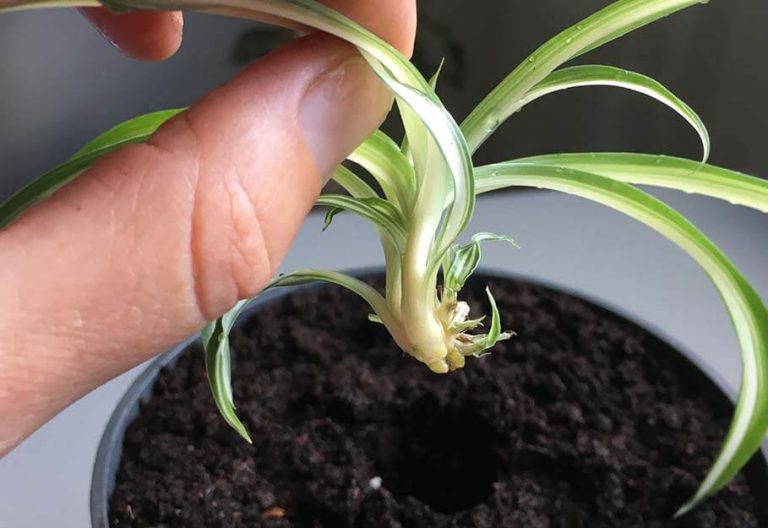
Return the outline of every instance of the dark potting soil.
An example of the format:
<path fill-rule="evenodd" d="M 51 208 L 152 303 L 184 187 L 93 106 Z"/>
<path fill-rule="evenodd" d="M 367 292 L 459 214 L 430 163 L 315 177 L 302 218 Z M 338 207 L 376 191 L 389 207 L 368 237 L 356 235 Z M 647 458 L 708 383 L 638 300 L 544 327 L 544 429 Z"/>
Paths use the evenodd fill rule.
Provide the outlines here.
<path fill-rule="evenodd" d="M 110 503 L 111 527 L 257 528 L 738 527 L 758 526 L 749 487 L 742 475 L 694 512 L 676 521 L 669 520 L 676 509 L 692 494 L 717 451 L 728 422 L 728 412 L 721 412 L 670 348 L 637 327 L 568 295 L 512 280 L 490 280 L 505 326 L 519 332 L 516 338 L 498 345 L 492 355 L 468 362 L 467 368 L 446 376 L 435 375 L 397 350 L 383 328 L 367 321 L 367 307 L 353 295 L 331 287 L 291 296 L 264 308 L 234 338 L 234 392 L 237 406 L 255 441 L 248 446 L 219 417 L 210 396 L 200 349 L 183 354 L 176 367 L 162 372 L 151 399 L 127 430 L 116 488 Z M 476 282 L 464 291 L 476 313 L 485 313 L 484 282 Z"/>

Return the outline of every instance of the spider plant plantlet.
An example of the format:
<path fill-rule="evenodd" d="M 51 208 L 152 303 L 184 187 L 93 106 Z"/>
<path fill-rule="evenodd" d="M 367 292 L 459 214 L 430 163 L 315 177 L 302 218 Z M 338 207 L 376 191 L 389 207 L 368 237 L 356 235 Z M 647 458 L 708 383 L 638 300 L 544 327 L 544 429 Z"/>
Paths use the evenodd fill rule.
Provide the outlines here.
<path fill-rule="evenodd" d="M 768 428 L 768 312 L 754 289 L 721 251 L 700 230 L 669 206 L 634 186 L 638 184 L 664 187 L 705 195 L 768 212 L 768 182 L 706 163 L 710 149 L 709 135 L 701 119 L 690 107 L 658 82 L 644 75 L 605 65 L 562 66 L 570 60 L 670 14 L 704 2 L 699 0 L 619 0 L 555 36 L 527 57 L 471 113 L 459 127 L 435 93 L 438 73 L 428 82 L 409 61 L 390 46 L 340 14 L 311 0 L 110 0 L 103 3 L 113 9 L 188 9 L 276 22 L 289 27 L 315 27 L 353 43 L 395 95 L 406 136 L 400 145 L 381 131 L 375 132 L 348 159 L 374 177 L 380 192 L 347 167 L 339 166 L 332 177 L 349 195 L 323 194 L 317 204 L 327 207 L 326 228 L 341 210 L 357 214 L 373 222 L 380 238 L 386 265 L 386 283 L 383 293 L 353 277 L 335 271 L 302 270 L 275 277 L 269 288 L 323 281 L 340 285 L 358 294 L 371 307 L 371 320 L 384 325 L 402 350 L 440 375 L 464 366 L 467 358 L 486 354 L 498 341 L 512 338 L 513 332 L 504 332 L 492 293 L 488 290 L 489 318 L 470 316 L 469 307 L 461 298 L 461 289 L 479 264 L 482 244 L 489 241 L 515 242 L 507 236 L 480 232 L 464 244 L 457 244 L 472 216 L 477 194 L 518 186 L 542 188 L 578 196 L 616 209 L 651 227 L 686 251 L 704 270 L 720 294 L 732 320 L 742 352 L 743 376 L 734 418 L 717 458 L 695 495 L 677 513 L 682 514 L 726 484 L 759 448 Z M 475 168 L 471 155 L 510 116 L 535 100 L 557 91 L 586 86 L 614 86 L 647 95 L 669 107 L 689 123 L 702 141 L 702 160 L 624 153 L 556 154 L 513 160 Z M 8 224 L 28 206 L 71 181 L 99 157 L 126 144 L 144 141 L 163 123 L 182 110 L 172 110 L 143 116 L 123 123 L 94 140 L 63 165 L 42 176 L 0 206 L 0 226 Z M 229 333 L 247 301 L 242 301 L 231 311 L 202 330 L 209 379 L 216 403 L 226 421 L 250 442 L 246 428 L 235 413 L 231 384 Z M 11 9 L 68 5 L 99 5 L 93 0 L 0 0 L 0 6 Z"/>

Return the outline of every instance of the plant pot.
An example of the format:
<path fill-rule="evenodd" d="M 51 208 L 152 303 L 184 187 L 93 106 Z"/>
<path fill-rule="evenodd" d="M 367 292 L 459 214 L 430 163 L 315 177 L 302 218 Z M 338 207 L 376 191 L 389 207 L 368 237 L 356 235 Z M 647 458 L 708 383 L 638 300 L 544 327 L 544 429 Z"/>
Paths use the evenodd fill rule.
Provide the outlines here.
<path fill-rule="evenodd" d="M 498 438 L 497 431 L 487 430 L 487 426 L 480 422 L 474 414 L 481 406 L 473 405 L 462 409 L 459 415 L 447 415 L 435 420 L 434 425 L 429 421 L 434 414 L 435 407 L 432 400 L 432 393 L 426 390 L 411 408 L 423 407 L 420 416 L 416 415 L 403 421 L 408 427 L 399 433 L 405 438 L 412 438 L 414 445 L 419 443 L 421 437 L 426 431 L 431 435 L 434 427 L 442 428 L 445 423 L 457 422 L 440 433 L 447 443 L 458 442 L 452 445 L 452 452 L 446 457 L 446 453 L 439 453 L 440 459 L 436 469 L 429 465 L 435 461 L 425 461 L 431 456 L 435 454 L 428 451 L 416 453 L 408 451 L 408 446 L 402 452 L 402 445 L 395 442 L 388 444 L 387 440 L 383 440 L 381 445 L 374 449 L 380 452 L 395 449 L 396 453 L 391 455 L 402 462 L 395 467 L 376 467 L 374 472 L 384 476 L 383 485 L 381 479 L 373 478 L 362 484 L 357 492 L 367 494 L 380 494 L 387 497 L 379 502 L 379 498 L 371 499 L 377 506 L 371 509 L 367 515 L 371 517 L 376 516 L 377 522 L 376 526 L 400 526 L 390 519 L 387 508 L 392 505 L 392 501 L 401 502 L 414 510 L 421 508 L 426 504 L 429 511 L 439 511 L 437 515 L 444 522 L 440 526 L 449 526 L 448 521 L 458 515 L 466 515 L 450 526 L 499 526 L 498 520 L 493 520 L 488 517 L 488 508 L 483 505 L 482 515 L 478 513 L 470 519 L 468 512 L 473 511 L 474 504 L 484 504 L 483 500 L 488 501 L 487 493 L 492 493 L 496 500 L 496 508 L 505 508 L 510 505 L 499 507 L 498 497 L 503 495 L 502 487 L 513 485 L 497 476 L 492 474 L 506 464 L 510 464 L 509 460 L 502 461 L 483 458 L 485 453 L 492 449 L 485 449 L 484 441 L 495 442 L 496 450 L 499 445 L 511 445 L 516 442 L 522 446 L 524 455 L 520 459 L 521 474 L 526 474 L 532 469 L 549 477 L 552 476 L 546 471 L 554 471 L 553 475 L 559 475 L 566 480 L 574 476 L 563 475 L 562 472 L 571 472 L 580 473 L 579 484 L 561 489 L 566 491 L 563 497 L 547 498 L 545 493 L 549 493 L 553 490 L 541 489 L 537 488 L 540 482 L 534 482 L 533 487 L 527 495 L 523 495 L 532 504 L 531 509 L 536 510 L 536 501 L 554 500 L 561 506 L 563 502 L 567 503 L 573 498 L 566 496 L 570 493 L 581 494 L 587 489 L 602 489 L 601 493 L 605 492 L 606 486 L 605 482 L 601 481 L 595 484 L 598 474 L 602 475 L 604 467 L 612 467 L 613 462 L 611 458 L 613 451 L 622 452 L 627 450 L 626 445 L 642 444 L 646 447 L 639 448 L 642 453 L 649 453 L 649 457 L 662 460 L 662 471 L 655 466 L 649 469 L 643 467 L 644 461 L 637 463 L 638 470 L 637 482 L 630 482 L 625 477 L 635 469 L 622 466 L 617 469 L 615 474 L 610 472 L 611 483 L 608 488 L 619 490 L 628 504 L 632 503 L 631 493 L 649 493 L 653 500 L 660 504 L 664 504 L 665 512 L 651 512 L 649 518 L 655 518 L 653 522 L 643 523 L 644 526 L 768 526 L 768 503 L 765 499 L 768 495 L 768 465 L 765 460 L 768 455 L 768 449 L 764 446 L 763 450 L 751 460 L 740 476 L 738 482 L 730 486 L 723 494 L 719 495 L 706 504 L 699 510 L 677 522 L 667 521 L 675 506 L 679 506 L 681 501 L 687 498 L 687 494 L 693 491 L 698 479 L 702 478 L 709 462 L 714 455 L 733 408 L 732 400 L 729 396 L 730 392 L 716 374 L 709 371 L 705 366 L 700 364 L 694 355 L 687 353 L 679 347 L 671 346 L 668 340 L 664 340 L 658 337 L 659 333 L 655 331 L 651 332 L 634 322 L 621 315 L 620 311 L 603 306 L 599 303 L 574 296 L 557 289 L 528 281 L 524 282 L 517 278 L 513 278 L 503 273 L 487 273 L 474 275 L 472 285 L 468 285 L 470 303 L 474 303 L 473 310 L 484 310 L 484 306 L 477 306 L 477 300 L 482 299 L 482 290 L 485 284 L 489 282 L 499 302 L 503 322 L 508 322 L 515 317 L 511 310 L 505 310 L 506 303 L 521 303 L 521 306 L 533 306 L 530 310 L 526 308 L 519 311 L 525 319 L 516 321 L 518 325 L 515 329 L 520 335 L 508 344 L 503 346 L 490 357 L 477 360 L 478 367 L 472 366 L 476 363 L 472 360 L 466 369 L 476 369 L 480 374 L 472 373 L 476 371 L 468 370 L 466 374 L 455 374 L 452 382 L 450 378 L 440 378 L 432 375 L 424 374 L 426 382 L 422 382 L 420 366 L 405 358 L 400 357 L 395 354 L 389 355 L 383 360 L 378 357 L 362 360 L 354 359 L 355 362 L 362 361 L 370 361 L 375 363 L 370 372 L 375 374 L 384 370 L 399 372 L 402 367 L 404 374 L 399 378 L 390 378 L 383 374 L 381 383 L 378 379 L 373 381 L 374 385 L 378 383 L 383 387 L 393 379 L 401 379 L 413 376 L 413 388 L 425 383 L 443 387 L 437 383 L 458 383 L 463 379 L 467 386 L 462 389 L 465 393 L 474 392 L 483 401 L 496 405 L 511 405 L 510 409 L 520 408 L 532 405 L 536 407 L 539 401 L 546 402 L 540 407 L 548 413 L 544 423 L 553 424 L 559 420 L 572 421 L 565 425 L 565 430 L 573 426 L 574 445 L 579 444 L 578 451 L 575 457 L 571 454 L 569 459 L 574 466 L 562 465 L 563 459 L 561 455 L 551 459 L 547 458 L 551 455 L 547 450 L 554 449 L 552 444 L 547 444 L 547 439 L 542 436 L 537 436 L 531 429 L 536 424 L 527 420 L 525 427 L 511 427 L 512 435 L 516 437 L 514 442 L 507 438 Z M 679 391 L 680 400 L 662 401 L 657 402 L 664 410 L 657 415 L 653 411 L 646 415 L 646 408 L 651 409 L 655 407 L 655 402 L 644 402 L 643 398 L 648 396 L 638 389 L 639 385 L 634 385 L 631 379 L 619 383 L 627 383 L 627 405 L 628 409 L 626 413 L 617 413 L 617 422 L 605 425 L 597 424 L 590 422 L 593 418 L 589 413 L 595 399 L 590 403 L 588 393 L 590 389 L 586 387 L 587 400 L 580 401 L 581 381 L 576 374 L 574 378 L 568 378 L 565 374 L 561 382 L 553 385 L 549 381 L 543 382 L 539 385 L 535 383 L 536 376 L 539 376 L 539 365 L 546 364 L 549 357 L 555 363 L 564 361 L 555 354 L 550 356 L 549 351 L 558 350 L 557 355 L 570 346 L 563 343 L 557 335 L 552 334 L 553 341 L 546 341 L 552 349 L 547 348 L 546 353 L 532 356 L 530 361 L 518 354 L 527 354 L 528 346 L 526 342 L 526 327 L 531 329 L 543 325 L 550 325 L 554 328 L 569 327 L 573 332 L 573 342 L 579 342 L 580 330 L 582 326 L 596 329 L 597 334 L 587 334 L 587 341 L 581 345 L 590 350 L 589 354 L 593 354 L 595 359 L 589 360 L 598 363 L 610 357 L 616 344 L 619 343 L 624 355 L 614 369 L 619 377 L 633 375 L 633 368 L 641 368 L 645 376 L 656 377 L 672 386 L 679 384 Z M 115 488 L 116 480 L 123 452 L 123 446 L 126 430 L 132 422 L 139 414 L 142 403 L 150 400 L 154 386 L 163 369 L 167 367 L 173 367 L 186 351 L 194 350 L 195 353 L 199 352 L 195 344 L 196 340 L 190 339 L 158 358 L 139 376 L 119 403 L 109 423 L 101 441 L 98 451 L 93 476 L 91 495 L 91 509 L 92 527 L 97 528 L 105 528 L 109 527 L 108 514 L 108 507 L 110 496 Z M 304 299 L 310 299 L 306 302 L 307 312 L 318 306 L 318 300 L 323 296 L 335 300 L 339 298 L 344 302 L 328 303 L 327 308 L 330 320 L 339 317 L 344 318 L 342 312 L 351 308 L 352 315 L 344 320 L 354 320 L 359 319 L 360 331 L 349 338 L 364 341 L 368 339 L 380 339 L 369 335 L 384 331 L 367 322 L 362 304 L 349 304 L 355 302 L 352 296 L 345 293 L 335 293 L 337 289 L 324 286 L 310 286 L 269 292 L 261 297 L 240 319 L 237 326 L 238 329 L 247 329 L 251 321 L 256 321 L 259 314 L 263 317 L 277 310 L 296 310 L 296 306 L 300 306 L 299 311 L 304 311 Z M 496 393 L 492 391 L 484 393 L 479 385 L 470 383 L 473 379 L 478 382 L 488 378 L 489 383 L 493 382 L 490 377 L 496 369 L 505 369 L 504 365 L 514 368 L 523 369 L 518 372 L 529 372 L 524 376 L 520 376 L 519 383 L 526 385 L 522 400 L 514 402 L 500 402 L 496 399 Z M 320 406 L 316 408 L 311 406 L 306 409 L 307 416 L 297 418 L 297 423 L 311 419 L 327 419 L 332 421 L 337 419 L 332 416 L 337 412 L 347 416 L 340 421 L 349 420 L 354 422 L 356 418 L 347 415 L 356 413 L 355 409 L 345 408 L 339 410 L 330 405 L 326 407 Z M 222 442 L 226 445 L 234 446 L 233 449 L 244 449 L 248 448 L 242 441 L 235 437 L 235 433 L 228 430 L 222 425 L 223 421 L 209 419 L 206 423 L 196 425 L 200 427 L 213 427 L 217 438 L 216 442 Z M 694 427 L 699 419 L 706 426 L 706 418 L 699 417 L 710 411 L 716 417 L 711 420 L 717 425 L 704 427 L 697 435 L 690 439 L 690 446 L 683 447 L 666 445 L 676 439 L 678 434 L 692 434 L 686 431 Z M 521 503 L 520 493 L 515 496 L 518 503 L 513 507 L 520 509 L 520 516 L 514 518 L 514 524 L 510 524 L 511 517 L 507 517 L 504 525 L 525 526 L 549 526 L 549 524 L 540 524 L 544 521 L 534 515 L 527 515 L 525 510 L 526 506 Z M 577 361 L 571 365 L 563 366 L 559 363 L 553 367 L 554 371 L 549 367 L 543 368 L 541 375 L 545 377 L 551 377 L 558 367 L 568 370 L 578 370 L 583 367 L 589 372 L 592 367 L 587 356 L 582 357 L 582 351 L 580 347 L 573 354 Z M 472 468 L 472 475 L 464 476 L 458 484 L 450 479 L 448 474 L 438 474 L 446 467 L 450 467 L 453 462 L 463 463 L 467 461 Z M 235 401 L 241 404 L 240 411 L 247 420 L 247 414 L 242 410 L 248 408 L 247 402 L 238 397 L 238 385 L 248 384 L 249 379 L 243 379 L 247 374 L 238 370 L 238 358 L 234 357 Z M 656 490 L 648 489 L 649 485 L 643 482 L 645 478 L 653 482 L 654 475 L 659 476 L 668 473 L 678 480 L 667 490 L 660 488 Z M 695 479 L 691 475 L 681 476 L 686 471 L 677 467 L 679 461 L 676 454 L 673 460 L 665 460 L 677 449 L 683 449 L 681 458 L 686 458 L 689 454 L 690 462 L 695 468 Z M 601 396 L 600 405 L 607 404 L 618 394 L 615 390 L 614 381 L 605 381 L 605 387 L 597 387 Z M 726 501 L 742 504 L 749 504 L 753 515 L 748 521 L 740 518 L 729 509 L 731 503 Z M 275 515 L 275 526 L 294 526 L 287 524 L 280 524 L 282 515 L 290 515 L 295 512 L 285 513 L 282 507 L 262 507 L 263 515 Z M 369 421 L 359 426 L 377 428 L 381 426 L 383 430 L 375 429 L 373 438 L 389 438 L 390 430 L 383 427 L 391 427 L 393 423 L 385 424 L 373 423 Z M 577 516 L 569 519 L 567 526 L 609 526 L 617 524 L 592 523 L 589 518 L 581 518 Z M 430 492 L 419 492 L 418 499 L 407 498 L 411 495 L 416 496 L 414 482 L 427 480 L 425 488 L 435 488 Z M 294 372 L 289 370 L 290 374 L 289 378 L 300 380 L 311 374 L 311 370 L 306 370 L 304 365 Z M 621 429 L 627 423 L 642 437 L 642 441 L 631 437 L 624 437 Z M 313 330 L 302 327 L 297 330 L 297 336 L 290 339 L 306 339 L 311 341 Z M 338 519 L 335 521 L 323 520 L 321 515 L 313 513 L 312 517 L 316 522 L 319 518 L 322 526 L 341 526 L 342 524 Z M 380 279 L 381 272 L 364 271 L 354 274 L 367 279 Z M 548 314 L 567 314 L 570 316 L 560 321 L 547 321 Z M 546 470 L 540 471 L 537 464 L 547 464 L 546 460 L 558 460 L 557 468 L 546 466 Z M 467 480 L 478 479 L 476 485 L 471 483 L 460 490 L 453 490 L 454 485 L 460 485 Z M 286 362 L 280 354 L 280 361 L 289 368 L 293 368 L 295 358 L 291 357 Z M 414 468 L 418 468 L 422 460 L 425 468 L 432 468 L 418 474 L 414 472 Z M 404 526 L 433 526 L 433 524 L 414 524 L 415 520 L 401 525 Z M 605 445 L 605 438 L 619 438 L 616 444 Z M 561 385 L 562 395 L 552 394 L 552 388 Z M 259 406 L 269 407 L 270 403 L 265 395 L 263 402 L 259 400 Z M 514 484 L 519 487 L 524 487 L 532 484 L 523 480 Z M 626 329 L 627 334 L 619 336 L 615 334 L 617 328 Z M 202 357 L 198 353 L 193 359 L 195 365 L 202 362 Z M 583 379 L 585 386 L 595 382 L 596 378 Z M 446 505 L 444 499 L 447 494 L 454 498 Z M 591 472 L 590 464 L 595 464 L 601 469 Z M 258 447 L 260 436 L 256 433 L 254 437 Z M 540 313 L 538 319 L 532 317 L 529 313 Z M 665 366 L 663 370 L 656 372 L 658 364 Z M 186 522 L 180 520 L 178 526 L 189 526 Z M 672 499 L 662 496 L 667 493 L 675 495 Z M 574 423 L 581 423 L 584 431 L 580 430 Z M 632 520 L 627 520 L 626 524 L 620 525 L 635 525 Z M 346 366 L 341 364 L 339 372 L 343 373 Z M 583 460 L 589 460 L 584 467 L 579 465 Z M 582 408 L 586 410 L 583 418 L 579 413 Z M 538 411 L 534 409 L 528 414 L 535 416 Z M 155 445 L 146 444 L 148 449 L 155 449 Z M 595 457 L 605 457 L 606 461 L 596 460 Z M 318 417 L 311 414 L 319 411 L 322 416 Z M 562 432 L 563 428 L 562 424 L 557 426 L 557 430 Z M 403 474 L 407 473 L 407 477 L 398 477 L 398 472 Z M 382 400 L 386 400 L 383 394 L 387 392 L 382 387 Z M 330 464 L 334 462 L 327 459 L 322 464 Z M 641 410 L 637 417 L 633 415 L 639 408 Z M 362 413 L 364 416 L 375 415 L 375 411 L 371 414 Z M 465 435 L 457 440 L 454 435 Z M 706 404 L 703 412 L 701 408 L 702 402 Z M 451 460 L 450 454 L 455 454 L 455 460 Z M 531 393 L 529 399 L 524 398 L 527 393 Z M 365 372 L 361 372 L 360 377 L 366 377 Z M 385 367 L 383 363 L 390 363 L 394 364 Z M 472 496 L 476 491 L 480 494 L 476 497 Z M 693 450 L 686 455 L 685 449 Z M 372 405 L 376 407 L 379 403 L 374 401 Z M 599 430 L 607 431 L 604 436 Z M 235 340 L 235 351 L 237 351 L 237 341 Z M 333 332 L 328 327 L 324 327 L 329 332 Z M 601 418 L 609 422 L 611 418 Z M 562 448 L 567 450 L 569 446 L 565 445 Z M 297 363 L 304 361 L 299 357 Z M 306 364 L 312 365 L 314 359 Z M 678 391 L 676 387 L 668 390 Z M 447 408 L 454 409 L 450 403 Z M 662 392 L 668 389 L 662 386 Z M 559 415 L 561 407 L 564 413 Z M 515 447 L 510 451 L 515 451 L 519 447 Z M 147 436 L 147 443 L 152 439 Z M 293 296 L 302 295 L 300 299 Z M 603 336 L 597 340 L 596 335 Z M 366 351 L 359 350 L 360 355 Z M 481 375 L 487 378 L 476 378 Z M 583 490 L 579 488 L 583 482 Z M 553 409 L 558 410 L 552 415 Z M 265 357 L 270 352 L 264 352 Z M 191 374 L 185 377 L 193 378 Z M 442 389 L 437 389 L 436 395 Z M 321 305 L 325 310 L 326 304 Z M 656 443 L 661 447 L 655 448 Z M 275 471 L 280 472 L 279 466 Z M 392 489 L 387 488 L 391 483 Z M 492 486 L 493 492 L 488 491 Z M 538 345 L 531 345 L 535 349 Z M 672 396 L 678 392 L 671 392 Z M 197 449 L 190 444 L 190 448 Z M 442 449 L 439 445 L 435 449 Z M 171 465 L 171 472 L 175 466 Z M 386 491 L 379 490 L 379 486 Z M 366 501 L 370 499 L 366 498 L 361 500 Z M 411 384 L 411 379 L 406 381 Z M 410 394 L 407 390 L 403 393 Z M 541 510 L 541 504 L 537 507 Z M 355 524 L 355 527 L 363 525 Z M 258 321 L 253 324 L 259 325 Z M 403 389 L 404 385 L 397 390 Z M 382 408 L 386 405 L 381 403 Z M 500 479 L 495 482 L 494 478 Z M 625 422 L 620 420 L 630 420 Z M 254 503 L 258 500 L 254 498 Z M 179 510 L 179 514 L 184 513 Z M 578 416 L 574 417 L 575 412 Z M 737 521 L 733 519 L 742 519 Z"/>

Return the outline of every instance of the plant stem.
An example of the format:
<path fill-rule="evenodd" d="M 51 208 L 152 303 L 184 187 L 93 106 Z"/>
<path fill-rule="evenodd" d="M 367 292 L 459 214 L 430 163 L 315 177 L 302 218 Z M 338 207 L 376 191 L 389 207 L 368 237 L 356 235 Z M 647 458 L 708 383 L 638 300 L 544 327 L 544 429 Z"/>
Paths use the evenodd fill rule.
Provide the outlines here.
<path fill-rule="evenodd" d="M 90 7 L 97 7 L 103 5 L 96 0 L 0 0 L 0 11 L 6 12 L 50 8 Z"/>
<path fill-rule="evenodd" d="M 403 324 L 414 347 L 412 354 L 436 373 L 445 373 L 450 369 L 445 359 L 448 353 L 444 328 L 438 317 L 436 297 L 437 276 L 432 265 L 432 253 L 444 206 L 446 181 L 439 169 L 442 165 L 432 156 L 427 156 L 423 167 L 417 167 L 417 173 L 423 174 L 418 184 L 419 191 L 410 220 L 410 228 L 403 262 L 402 301 L 402 312 Z M 433 150 L 434 145 L 430 145 L 427 150 Z"/>

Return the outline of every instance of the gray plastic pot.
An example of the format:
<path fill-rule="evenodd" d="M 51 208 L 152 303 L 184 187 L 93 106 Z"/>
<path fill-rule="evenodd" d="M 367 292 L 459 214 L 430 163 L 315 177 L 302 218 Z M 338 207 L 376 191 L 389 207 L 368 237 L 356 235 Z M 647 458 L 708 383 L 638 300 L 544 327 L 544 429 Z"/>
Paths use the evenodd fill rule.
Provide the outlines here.
<path fill-rule="evenodd" d="M 119 402 L 106 428 L 99 445 L 94 467 L 90 497 L 90 507 L 92 528 L 108 528 L 108 502 L 114 487 L 122 453 L 123 438 L 127 427 L 139 412 L 140 402 L 148 400 L 151 396 L 154 383 L 161 369 L 174 363 L 198 338 L 190 338 L 157 358 L 139 375 Z M 484 271 L 475 275 L 480 279 L 494 277 L 521 280 L 572 295 L 601 310 L 639 326 L 669 345 L 679 353 L 673 360 L 690 370 L 689 380 L 712 394 L 713 399 L 722 410 L 733 409 L 734 393 L 719 376 L 700 361 L 697 356 L 677 345 L 662 332 L 652 326 L 623 314 L 622 310 L 568 291 L 557 286 L 502 272 Z M 755 496 L 766 498 L 755 501 L 760 526 L 768 526 L 768 454 L 768 440 L 761 449 L 760 456 L 754 456 L 743 472 Z M 268 292 L 259 297 L 241 316 L 235 327 L 243 325 L 266 305 L 300 290 L 323 287 L 318 285 L 287 288 Z M 362 269 L 350 274 L 361 278 L 381 276 L 384 271 L 379 269 Z"/>

